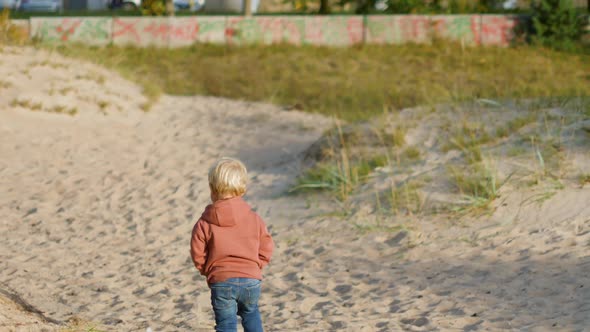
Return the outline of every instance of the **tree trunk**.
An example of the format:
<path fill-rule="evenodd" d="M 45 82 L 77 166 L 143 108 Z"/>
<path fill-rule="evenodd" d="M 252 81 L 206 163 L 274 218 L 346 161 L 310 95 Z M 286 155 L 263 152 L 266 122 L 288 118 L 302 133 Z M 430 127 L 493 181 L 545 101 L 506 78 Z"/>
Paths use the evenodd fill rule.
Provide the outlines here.
<path fill-rule="evenodd" d="M 321 14 L 325 15 L 330 13 L 330 10 L 328 0 L 320 0 L 320 5 L 319 14 Z"/>
<path fill-rule="evenodd" d="M 166 0 L 166 11 L 168 14 L 168 16 L 175 16 L 175 9 L 174 5 L 173 0 Z"/>
<path fill-rule="evenodd" d="M 243 12 L 245 16 L 249 16 L 248 17 L 252 15 L 251 0 L 244 0 L 244 8 Z"/>

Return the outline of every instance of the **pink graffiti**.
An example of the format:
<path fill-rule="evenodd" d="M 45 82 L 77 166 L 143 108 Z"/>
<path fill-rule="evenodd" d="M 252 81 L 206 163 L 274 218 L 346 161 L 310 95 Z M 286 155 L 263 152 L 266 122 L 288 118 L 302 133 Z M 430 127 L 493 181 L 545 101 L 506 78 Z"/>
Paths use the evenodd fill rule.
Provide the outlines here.
<path fill-rule="evenodd" d="M 428 17 L 424 16 L 409 16 L 405 17 L 401 16 L 397 18 L 401 34 L 402 41 L 408 40 L 418 42 L 425 41 L 428 37 L 428 33 L 430 21 Z"/>
<path fill-rule="evenodd" d="M 364 36 L 364 24 L 362 20 L 363 19 L 359 19 L 351 18 L 347 20 L 347 26 L 348 40 L 351 45 L 359 44 L 363 42 Z"/>
<path fill-rule="evenodd" d="M 255 18 L 261 28 L 265 37 L 268 33 L 270 36 L 270 43 L 278 43 L 282 42 L 282 31 L 283 25 L 280 19 L 272 18 Z"/>
<path fill-rule="evenodd" d="M 81 24 L 82 22 L 83 21 L 79 20 L 64 19 L 55 29 L 58 34 L 60 35 L 60 39 L 63 41 L 68 41 L 69 37 L 73 35 Z"/>
<path fill-rule="evenodd" d="M 137 31 L 136 26 L 139 21 L 137 20 L 131 21 L 129 22 L 118 19 L 114 19 L 113 34 L 113 38 L 129 35 L 138 43 L 140 42 L 141 38 Z"/>
<path fill-rule="evenodd" d="M 513 36 L 513 29 L 517 23 L 517 19 L 508 17 L 488 17 L 484 16 L 482 19 L 481 32 L 481 36 L 482 44 L 487 45 L 491 45 L 508 46 Z"/>
<path fill-rule="evenodd" d="M 288 19 L 283 19 L 282 22 L 285 35 L 285 42 L 289 44 L 296 45 L 301 45 L 303 41 L 302 29 L 297 25 L 295 21 Z"/>
<path fill-rule="evenodd" d="M 368 43 L 381 44 L 386 44 L 393 34 L 394 28 L 393 20 L 388 17 L 373 17 L 369 16 L 368 19 L 369 26 L 375 27 L 371 28 L 367 27 L 367 38 L 366 42 Z"/>
<path fill-rule="evenodd" d="M 200 29 L 198 22 L 192 21 L 187 24 L 179 26 L 171 26 L 170 37 L 171 39 L 175 39 L 185 41 L 191 41 L 189 42 L 196 41 L 198 36 Z"/>
<path fill-rule="evenodd" d="M 225 29 L 224 34 L 226 38 L 226 40 L 232 40 L 236 34 L 236 30 L 233 28 L 229 28 L 229 27 Z"/>
<path fill-rule="evenodd" d="M 322 26 L 324 22 L 324 17 L 308 17 L 305 22 L 305 41 L 313 45 L 323 45 L 323 35 Z"/>
<path fill-rule="evenodd" d="M 283 25 L 281 19 L 275 18 L 270 18 L 258 17 L 251 19 L 239 17 L 241 18 L 233 18 L 229 19 L 225 33 L 228 43 L 232 43 L 236 41 L 235 39 L 248 35 L 254 35 L 260 37 L 264 43 L 278 43 L 282 42 Z M 270 36 L 270 40 L 266 40 L 268 36 Z M 241 25 L 242 21 L 246 24 Z"/>
<path fill-rule="evenodd" d="M 480 30 L 481 24 L 480 25 L 481 19 L 479 16 L 472 16 L 471 19 L 471 30 L 473 34 L 473 41 L 476 45 L 480 45 L 481 43 L 481 32 Z"/>
<path fill-rule="evenodd" d="M 170 25 L 166 23 L 150 23 L 150 24 L 146 26 L 143 30 L 143 32 L 146 32 L 149 36 L 150 34 L 153 39 L 159 39 L 163 41 L 167 41 L 170 34 Z"/>

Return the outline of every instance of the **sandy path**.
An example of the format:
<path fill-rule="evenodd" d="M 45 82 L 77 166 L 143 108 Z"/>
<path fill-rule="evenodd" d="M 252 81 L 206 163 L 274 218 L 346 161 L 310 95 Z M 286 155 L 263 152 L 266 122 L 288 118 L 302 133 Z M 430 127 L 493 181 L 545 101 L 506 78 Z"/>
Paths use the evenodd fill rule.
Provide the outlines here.
<path fill-rule="evenodd" d="M 13 55 L 3 55 L 0 67 L 7 83 L 0 98 L 0 234 L 0 287 L 19 295 L 43 314 L 61 322 L 76 316 L 102 324 L 106 331 L 144 331 L 149 326 L 155 331 L 210 331 L 213 323 L 207 286 L 193 268 L 187 251 L 191 227 L 208 200 L 206 173 L 211 161 L 226 154 L 244 159 L 253 179 L 247 197 L 269 224 L 277 243 L 276 255 L 267 273 L 261 305 L 267 331 L 473 331 L 482 330 L 586 331 L 590 323 L 590 188 L 566 188 L 547 200 L 530 203 L 534 192 L 506 194 L 498 203 L 495 213 L 468 224 L 456 225 L 438 220 L 412 220 L 409 231 L 360 233 L 346 221 L 320 215 L 326 204 L 316 197 L 290 196 L 283 194 L 298 172 L 301 153 L 330 123 L 318 116 L 283 111 L 273 106 L 199 97 L 165 97 L 147 114 L 138 109 L 144 100 L 137 88 L 116 76 L 105 83 L 95 77 L 109 73 L 86 64 L 62 66 L 41 65 L 41 70 L 24 71 L 19 67 L 48 58 L 59 63 L 70 61 L 29 50 L 12 50 Z M 79 105 L 77 116 L 30 111 L 21 105 L 10 106 L 12 100 L 39 100 L 50 106 L 55 101 L 49 91 L 69 86 L 86 87 L 65 92 L 69 105 Z M 37 320 L 24 316 L 9 302 L 0 302 L 0 329 L 35 331 Z M 109 99 L 109 108 L 104 110 L 94 100 Z M 27 84 L 38 87 L 33 91 L 23 92 Z M 66 79 L 70 74 L 81 78 L 76 82 Z"/>
<path fill-rule="evenodd" d="M 2 242 L 2 282 L 25 298 L 35 298 L 35 304 L 50 316 L 62 321 L 72 314 L 91 317 L 108 324 L 121 325 L 123 330 L 150 325 L 156 328 L 209 326 L 209 317 L 200 317 L 207 312 L 208 297 L 204 283 L 197 277 L 188 257 L 187 241 L 193 223 L 208 200 L 206 173 L 212 161 L 223 155 L 238 156 L 249 166 L 253 180 L 250 196 L 259 212 L 275 225 L 288 223 L 288 213 L 275 212 L 272 197 L 284 190 L 291 179 L 293 160 L 319 133 L 310 129 L 314 118 L 298 114 L 295 119 L 289 114 L 281 114 L 243 103 L 204 98 L 165 98 L 152 112 L 117 121 L 116 117 L 84 116 L 69 118 L 64 116 L 8 111 L 2 114 L 0 153 L 3 157 L 0 169 L 1 175 L 2 234 L 11 234 Z M 289 213 L 296 213 L 296 206 L 291 206 Z"/>

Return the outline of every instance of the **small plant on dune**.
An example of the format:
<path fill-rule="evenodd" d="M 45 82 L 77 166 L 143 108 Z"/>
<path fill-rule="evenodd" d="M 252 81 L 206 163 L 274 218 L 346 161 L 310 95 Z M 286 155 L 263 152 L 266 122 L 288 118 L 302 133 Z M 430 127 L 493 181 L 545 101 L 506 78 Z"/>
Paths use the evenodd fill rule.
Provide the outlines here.
<path fill-rule="evenodd" d="M 563 148 L 562 135 L 565 119 L 549 115 L 547 112 L 543 112 L 542 124 L 540 124 L 535 134 L 529 137 L 531 146 L 534 154 L 535 164 L 534 180 L 533 184 L 536 184 L 547 178 L 557 179 L 561 177 L 560 172 L 562 168 L 563 160 L 562 152 Z"/>
<path fill-rule="evenodd" d="M 447 167 L 453 181 L 452 183 L 455 188 L 462 196 L 463 200 L 460 205 L 456 210 L 462 212 L 468 212 L 476 209 L 487 208 L 492 201 L 498 197 L 498 191 L 502 185 L 498 180 L 496 172 L 486 162 L 479 162 L 479 163 L 467 165 L 462 167 L 454 166 Z M 504 182 L 508 180 L 507 178 Z"/>
<path fill-rule="evenodd" d="M 345 149 L 341 149 L 341 154 L 335 163 L 329 162 L 319 164 L 306 172 L 298 181 L 297 185 L 289 191 L 293 192 L 312 189 L 328 190 L 333 193 L 338 201 L 343 202 L 347 201 L 353 190 L 361 183 L 366 180 L 367 177 L 375 168 L 385 166 L 388 160 L 383 156 L 378 156 L 368 160 L 355 161 L 351 161 Z"/>
<path fill-rule="evenodd" d="M 68 66 L 67 65 L 55 62 L 52 62 L 48 60 L 45 60 L 41 61 L 33 61 L 29 63 L 29 65 L 30 67 L 41 66 L 41 67 L 46 66 L 56 69 L 61 68 L 68 68 Z"/>
<path fill-rule="evenodd" d="M 503 126 L 496 128 L 496 136 L 503 138 L 510 136 L 512 134 L 518 132 L 522 128 L 537 121 L 537 115 L 533 113 L 529 113 L 528 115 L 524 116 L 518 117 L 509 121 Z"/>
<path fill-rule="evenodd" d="M 140 109 L 145 112 L 148 112 L 158 100 L 162 94 L 162 90 L 156 85 L 152 83 L 146 83 L 144 84 L 143 85 L 143 95 L 147 98 L 146 102 L 145 102 L 140 105 Z"/>
<path fill-rule="evenodd" d="M 89 80 L 95 82 L 100 85 L 105 85 L 103 84 L 107 81 L 106 80 L 105 76 L 95 72 L 90 72 L 83 75 L 78 75 L 77 74 L 76 79 L 85 80 Z"/>
<path fill-rule="evenodd" d="M 68 320 L 67 324 L 64 328 L 59 331 L 61 332 L 101 332 L 105 331 L 95 323 L 82 319 L 78 317 L 73 317 Z"/>
<path fill-rule="evenodd" d="M 38 102 L 37 103 L 30 101 L 32 100 L 24 99 L 13 99 L 10 104 L 13 107 L 20 107 L 28 109 L 34 111 L 39 111 L 43 109 L 43 105 L 42 104 Z"/>
<path fill-rule="evenodd" d="M 336 199 L 341 202 L 346 202 L 354 189 L 361 183 L 366 180 L 367 176 L 376 168 L 385 166 L 387 163 L 387 157 L 382 155 L 378 155 L 367 158 L 352 157 L 346 140 L 341 127 L 338 124 L 337 131 L 339 148 L 337 152 L 333 149 L 325 154 L 330 156 L 328 160 L 319 163 L 307 171 L 303 176 L 298 179 L 298 183 L 289 191 L 293 192 L 312 189 L 326 190 L 334 194 Z M 354 139 L 355 131 L 351 131 L 346 137 L 350 139 Z"/>
<path fill-rule="evenodd" d="M 0 89 L 4 89 L 12 87 L 12 83 L 2 80 L 0 80 Z"/>
<path fill-rule="evenodd" d="M 41 103 L 33 103 L 32 105 L 31 103 L 30 109 L 34 111 L 38 111 L 42 110 L 43 106 Z"/>
<path fill-rule="evenodd" d="M 395 182 L 391 181 L 389 196 L 389 205 L 393 214 L 416 214 L 421 212 L 424 204 L 424 200 L 418 190 L 422 185 L 421 183 L 414 181 L 406 181 L 397 185 Z"/>
<path fill-rule="evenodd" d="M 107 108 L 111 105 L 110 104 L 108 101 L 101 100 L 97 102 L 97 104 L 101 112 L 105 113 Z"/>
<path fill-rule="evenodd" d="M 69 107 L 62 105 L 57 105 L 48 111 L 55 113 L 62 114 L 66 114 L 72 116 L 76 115 L 78 113 L 78 109 L 75 107 Z"/>
<path fill-rule="evenodd" d="M 482 160 L 481 151 L 481 145 L 489 143 L 493 141 L 493 139 L 484 128 L 483 124 L 479 123 L 471 123 L 464 121 L 463 122 L 460 128 L 454 130 L 452 135 L 446 144 L 442 146 L 441 151 L 446 152 L 455 149 L 462 151 L 465 155 L 467 160 L 471 162 L 478 162 Z"/>
<path fill-rule="evenodd" d="M 70 92 L 74 90 L 72 87 L 65 87 L 61 89 L 60 88 L 59 93 L 62 95 L 66 95 Z"/>
<path fill-rule="evenodd" d="M 579 182 L 581 186 L 583 186 L 587 184 L 590 184 L 590 173 L 586 173 L 584 174 L 580 174 L 578 183 Z"/>
<path fill-rule="evenodd" d="M 389 145 L 395 147 L 402 147 L 405 145 L 406 141 L 405 142 L 405 137 L 407 133 L 407 129 L 406 128 L 401 126 L 397 126 L 391 133 L 384 133 L 382 134 L 383 140 L 386 145 Z"/>
<path fill-rule="evenodd" d="M 419 160 L 421 156 L 421 152 L 420 151 L 417 147 L 413 146 L 410 146 L 403 150 L 400 156 L 402 159 L 410 161 L 414 161 Z"/>

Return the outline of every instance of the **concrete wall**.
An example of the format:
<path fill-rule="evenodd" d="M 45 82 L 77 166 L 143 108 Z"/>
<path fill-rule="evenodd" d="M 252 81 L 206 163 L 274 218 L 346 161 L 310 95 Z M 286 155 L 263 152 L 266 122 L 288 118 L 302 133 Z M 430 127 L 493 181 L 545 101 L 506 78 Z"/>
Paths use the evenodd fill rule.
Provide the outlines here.
<path fill-rule="evenodd" d="M 370 16 L 257 16 L 253 17 L 231 16 L 155 17 L 124 17 L 119 18 L 99 17 L 76 17 L 58 18 L 38 17 L 30 19 L 30 36 L 49 43 L 81 42 L 96 45 L 106 44 L 169 47 L 180 47 L 200 43 L 211 43 L 239 45 L 252 44 L 271 44 L 284 43 L 296 45 L 347 46 L 364 43 L 371 44 L 428 43 L 435 38 L 440 38 L 458 41 L 466 45 L 485 45 L 508 46 L 514 38 L 513 28 L 525 18 L 515 16 L 501 15 L 372 15 Z"/>

